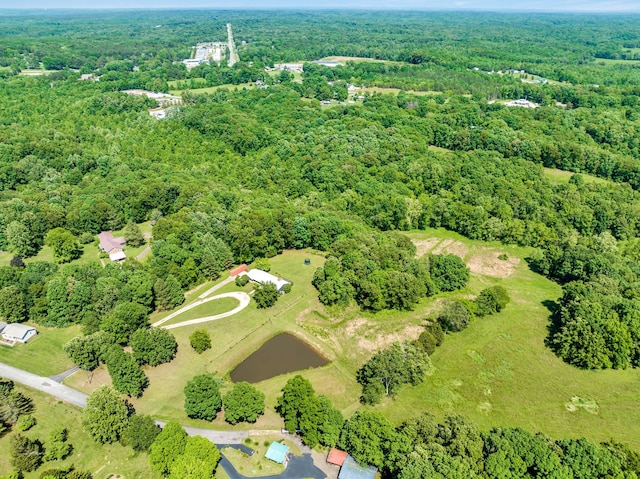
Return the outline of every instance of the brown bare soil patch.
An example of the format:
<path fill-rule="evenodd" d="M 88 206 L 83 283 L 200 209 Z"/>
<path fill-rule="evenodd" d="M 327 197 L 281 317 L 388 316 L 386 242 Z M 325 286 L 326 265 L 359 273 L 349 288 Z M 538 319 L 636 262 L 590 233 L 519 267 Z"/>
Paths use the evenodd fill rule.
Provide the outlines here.
<path fill-rule="evenodd" d="M 447 247 L 453 243 L 454 243 L 454 240 L 450 239 L 445 239 L 436 247 L 432 250 L 432 254 L 441 254 Z"/>
<path fill-rule="evenodd" d="M 373 353 L 390 345 L 395 342 L 417 339 L 422 331 L 424 331 L 424 327 L 417 325 L 408 325 L 403 330 L 390 334 L 379 334 L 374 338 L 361 338 L 358 342 L 359 349 L 369 351 Z"/>
<path fill-rule="evenodd" d="M 453 254 L 463 259 L 465 258 L 469 251 L 468 247 L 459 241 L 457 241 L 447 246 L 445 250 L 447 254 Z"/>
<path fill-rule="evenodd" d="M 501 252 L 492 252 L 490 253 L 483 253 L 472 256 L 467 263 L 472 273 L 501 278 L 506 278 L 512 275 L 515 271 L 520 262 L 520 259 L 515 257 L 509 257 L 508 259 L 504 260 L 499 259 Z"/>
<path fill-rule="evenodd" d="M 371 325 L 367 319 L 361 318 L 357 318 L 350 321 L 347 325 L 345 329 L 346 334 L 351 337 L 355 336 L 359 333 L 361 329 Z"/>
<path fill-rule="evenodd" d="M 425 254 L 429 252 L 441 241 L 437 238 L 429 238 L 424 240 L 412 240 L 413 244 L 415 245 L 417 250 L 416 257 L 420 258 Z"/>

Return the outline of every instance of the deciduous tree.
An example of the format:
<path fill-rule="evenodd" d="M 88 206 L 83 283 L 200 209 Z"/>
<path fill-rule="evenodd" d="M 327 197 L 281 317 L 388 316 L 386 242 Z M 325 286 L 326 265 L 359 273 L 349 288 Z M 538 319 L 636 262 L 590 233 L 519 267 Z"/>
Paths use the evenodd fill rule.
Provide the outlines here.
<path fill-rule="evenodd" d="M 187 383 L 184 389 L 185 397 L 185 411 L 188 416 L 192 418 L 212 421 L 221 409 L 222 405 L 222 401 L 219 389 L 219 380 L 214 374 L 202 374 L 195 377 Z"/>
<path fill-rule="evenodd" d="M 114 389 L 107 386 L 102 386 L 91 394 L 87 400 L 87 405 L 83 413 L 82 420 L 83 427 L 96 441 L 102 444 L 117 442 L 128 425 L 129 413 L 130 411 L 125 402 Z"/>
<path fill-rule="evenodd" d="M 171 361 L 177 353 L 178 345 L 173 335 L 165 329 L 157 328 L 152 328 L 148 329 L 140 329 L 133 333 L 130 343 L 133 351 L 133 356 L 140 365 L 147 364 L 151 366 L 156 366 Z"/>
<path fill-rule="evenodd" d="M 265 397 L 263 393 L 247 382 L 240 382 L 234 385 L 233 389 L 226 393 L 223 399 L 225 420 L 231 424 L 235 424 L 239 422 L 254 422 L 264 413 L 265 405 Z"/>

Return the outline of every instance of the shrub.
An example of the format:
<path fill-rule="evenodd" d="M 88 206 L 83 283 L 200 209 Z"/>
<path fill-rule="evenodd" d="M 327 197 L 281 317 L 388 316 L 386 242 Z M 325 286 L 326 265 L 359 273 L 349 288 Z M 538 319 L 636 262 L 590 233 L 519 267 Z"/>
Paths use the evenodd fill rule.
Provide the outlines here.
<path fill-rule="evenodd" d="M 454 331 L 460 331 L 466 328 L 470 321 L 470 317 L 469 312 L 464 305 L 457 301 L 449 301 L 445 306 L 438 318 L 439 322 L 445 330 Z"/>
<path fill-rule="evenodd" d="M 255 268 L 258 269 L 268 272 L 272 269 L 271 268 L 269 260 L 265 258 L 257 258 L 254 263 Z"/>
<path fill-rule="evenodd" d="M 481 291 L 475 301 L 476 309 L 476 314 L 479 316 L 483 316 L 493 314 L 501 311 L 510 300 L 509 296 L 504 288 L 500 286 L 496 286 L 488 288 Z"/>
<path fill-rule="evenodd" d="M 258 308 L 261 309 L 267 308 L 273 306 L 277 302 L 279 295 L 275 285 L 271 283 L 267 283 L 259 286 L 256 290 L 253 296 Z"/>
<path fill-rule="evenodd" d="M 428 331 L 426 330 L 421 333 L 419 337 L 414 344 L 427 354 L 430 355 L 435 351 L 437 344 L 435 337 Z"/>
<path fill-rule="evenodd" d="M 233 389 L 226 394 L 223 399 L 224 406 L 225 420 L 231 424 L 236 424 L 239 422 L 254 422 L 264 413 L 265 405 L 265 397 L 263 393 L 247 382 L 240 382 L 234 385 Z"/>
<path fill-rule="evenodd" d="M 190 343 L 192 347 L 196 352 L 200 354 L 207 350 L 211 348 L 211 341 L 209 333 L 203 329 L 198 329 L 193 332 L 189 337 Z"/>
<path fill-rule="evenodd" d="M 28 430 L 36 424 L 36 420 L 34 416 L 28 414 L 26 415 L 20 415 L 16 423 L 16 426 L 19 431 L 26 431 Z"/>
<path fill-rule="evenodd" d="M 93 242 L 95 238 L 95 237 L 92 233 L 88 232 L 84 232 L 80 234 L 79 238 L 79 242 L 82 244 L 89 244 Z"/>
<path fill-rule="evenodd" d="M 249 282 L 249 278 L 247 274 L 242 274 L 237 276 L 236 275 L 235 282 L 236 286 L 240 287 L 244 287 Z"/>
<path fill-rule="evenodd" d="M 284 285 L 282 289 L 283 293 L 287 294 L 291 292 L 292 288 L 292 285 L 288 283 Z"/>
<path fill-rule="evenodd" d="M 21 256 L 15 255 L 17 256 L 13 256 L 10 262 L 10 266 L 12 267 L 19 268 L 23 268 L 25 265 Z"/>
<path fill-rule="evenodd" d="M 445 335 L 443 329 L 438 321 L 433 321 L 425 327 L 425 330 L 430 332 L 436 340 L 436 346 L 440 346 L 443 343 Z"/>
<path fill-rule="evenodd" d="M 452 254 L 446 255 L 432 255 L 430 258 L 430 265 L 429 265 L 431 277 L 438 290 L 447 292 L 463 288 L 468 282 L 470 275 L 469 270 L 463 260 L 457 256 Z"/>
<path fill-rule="evenodd" d="M 201 419 L 212 421 L 221 409 L 222 405 L 222 399 L 219 390 L 219 379 L 212 374 L 206 373 L 195 377 L 187 383 L 184 389 L 185 399 L 185 412 L 190 418 Z"/>

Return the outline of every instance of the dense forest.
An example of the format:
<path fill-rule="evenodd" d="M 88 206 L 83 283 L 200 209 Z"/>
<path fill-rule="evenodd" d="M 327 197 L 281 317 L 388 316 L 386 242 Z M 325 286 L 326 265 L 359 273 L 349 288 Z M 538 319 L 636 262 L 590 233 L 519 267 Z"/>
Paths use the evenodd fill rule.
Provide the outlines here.
<path fill-rule="evenodd" d="M 203 12 L 4 12 L 0 20 L 0 248 L 14 255 L 0 270 L 0 315 L 7 320 L 61 327 L 81 323 L 87 339 L 107 333 L 115 345 L 137 344 L 137 363 L 153 362 L 142 352 L 150 340 L 137 331 L 151 311 L 173 308 L 184 301 L 183 292 L 204 281 L 216 279 L 231 265 L 274 256 L 287 249 L 311 248 L 327 253 L 327 262 L 313 276 L 321 303 L 338 308 L 354 304 L 365 310 L 410 310 L 424 297 L 465 286 L 465 267 L 446 257 L 415 258 L 415 246 L 399 232 L 440 226 L 474 239 L 531 247 L 530 267 L 563 285 L 563 294 L 551 318 L 547 345 L 572 366 L 591 369 L 640 367 L 640 61 L 640 18 L 631 16 L 534 15 L 378 13 Z M 637 457 L 613 443 L 605 446 L 551 440 L 517 430 L 497 429 L 474 439 L 465 454 L 455 453 L 456 434 L 469 426 L 452 417 L 443 425 L 425 416 L 415 426 L 379 426 L 396 439 L 381 447 L 399 456 L 390 461 L 362 456 L 397 477 L 520 477 L 487 473 L 508 455 L 515 469 L 542 468 L 525 455 L 531 446 L 563 473 L 548 477 L 584 477 L 571 457 L 592 449 L 608 464 L 597 477 L 635 477 Z M 123 265 L 73 262 L 100 231 L 127 228 L 129 238 L 141 237 L 135 223 L 152 220 L 152 258 L 142 264 L 129 258 Z M 204 64 L 188 71 L 183 62 L 196 42 L 224 38 L 226 21 L 233 24 L 241 62 L 231 67 Z M 187 90 L 165 120 L 157 120 L 147 113 L 157 102 L 121 92 L 132 87 L 168 92 L 172 81 Z M 99 359 L 115 370 L 136 362 L 117 347 Z M 277 62 L 305 62 L 302 76 L 264 71 Z M 363 57 L 332 67 L 311 62 L 329 56 Z M 573 172 L 567 184 L 551 181 L 545 167 Z M 55 262 L 30 260 L 46 245 L 52 248 Z M 538 108 L 507 107 L 502 101 L 527 98 Z M 175 340 L 162 337 L 168 347 L 165 362 L 175 356 Z M 119 390 L 135 397 L 144 389 L 144 377 L 137 388 Z M 348 86 L 362 88 L 360 97 L 349 101 Z M 435 455 L 443 462 L 437 467 L 419 461 Z M 100 81 L 79 81 L 85 73 L 93 73 Z M 195 85 L 225 87 L 199 93 Z M 357 451 L 344 432 L 343 447 Z M 48 75 L 24 75 L 44 68 Z M 352 420 L 383 421 L 363 415 Z M 457 476 L 441 472 L 455 467 Z M 409 465 L 400 456 L 416 458 Z M 259 81 L 263 88 L 245 87 Z"/>

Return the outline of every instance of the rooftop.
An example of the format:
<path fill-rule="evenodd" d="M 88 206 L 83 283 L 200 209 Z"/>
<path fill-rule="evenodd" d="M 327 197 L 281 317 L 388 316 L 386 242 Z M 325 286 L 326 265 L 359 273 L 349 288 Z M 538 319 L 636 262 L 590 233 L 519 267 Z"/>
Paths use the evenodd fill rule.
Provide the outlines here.
<path fill-rule="evenodd" d="M 342 451 L 335 448 L 332 448 L 329 453 L 327 457 L 327 462 L 331 464 L 336 464 L 334 465 L 342 466 L 346 459 L 348 455 L 345 451 Z"/>
<path fill-rule="evenodd" d="M 351 456 L 347 456 L 341 469 L 337 479 L 374 479 L 377 472 L 376 468 L 372 466 L 363 466 L 354 460 Z"/>
<path fill-rule="evenodd" d="M 277 463 L 281 463 L 285 462 L 286 456 L 289 451 L 289 447 L 281 443 L 277 442 L 270 443 L 271 444 L 266 452 L 265 457 Z"/>

